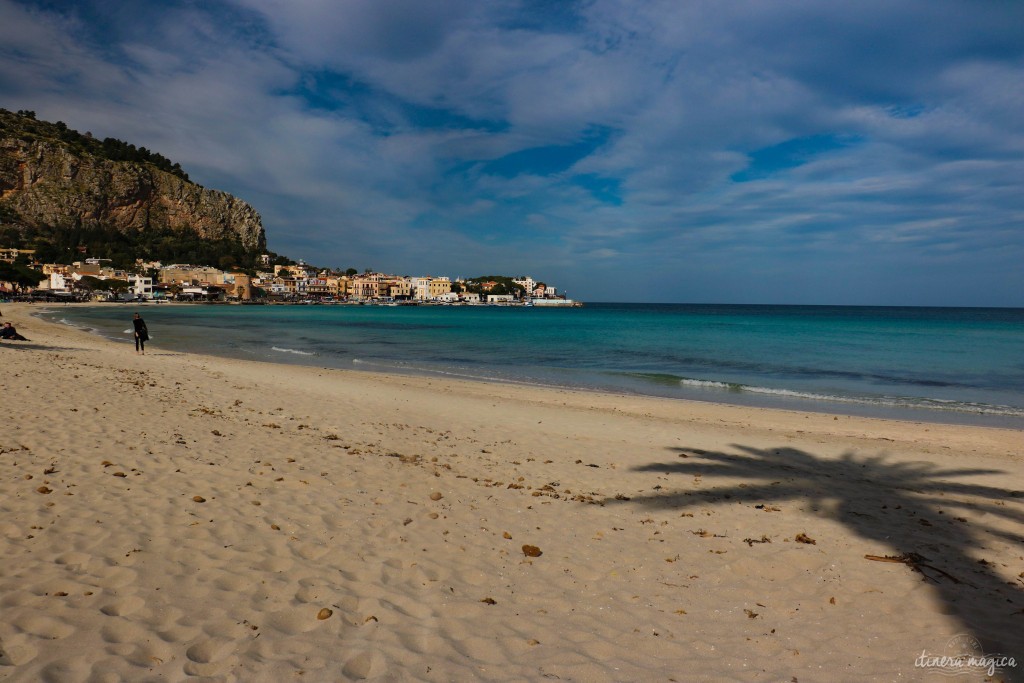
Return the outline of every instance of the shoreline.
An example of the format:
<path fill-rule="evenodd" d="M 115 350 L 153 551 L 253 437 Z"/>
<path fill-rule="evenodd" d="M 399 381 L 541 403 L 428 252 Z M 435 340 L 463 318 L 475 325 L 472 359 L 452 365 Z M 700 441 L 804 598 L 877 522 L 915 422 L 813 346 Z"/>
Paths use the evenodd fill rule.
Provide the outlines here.
<path fill-rule="evenodd" d="M 325 372 L 336 372 L 342 375 L 368 375 L 373 380 L 402 383 L 415 379 L 430 385 L 434 382 L 447 383 L 460 386 L 474 395 L 490 395 L 484 387 L 506 387 L 513 390 L 509 398 L 519 391 L 530 392 L 537 391 L 545 395 L 551 392 L 563 397 L 567 392 L 586 404 L 586 397 L 595 397 L 597 404 L 616 411 L 637 415 L 651 415 L 648 408 L 632 407 L 634 402 L 652 401 L 662 407 L 654 413 L 661 417 L 669 417 L 677 412 L 677 402 L 690 411 L 690 416 L 709 421 L 721 421 L 749 426 L 753 415 L 760 415 L 762 420 L 789 423 L 793 420 L 815 418 L 815 428 L 832 434 L 833 427 L 828 421 L 842 420 L 875 422 L 895 426 L 891 433 L 899 433 L 903 424 L 921 427 L 928 431 L 933 428 L 996 430 L 1010 432 L 1021 432 L 1014 427 L 938 422 L 877 416 L 850 415 L 822 410 L 771 407 L 686 398 L 666 397 L 646 394 L 608 391 L 584 387 L 572 387 L 519 382 L 510 380 L 445 377 L 429 371 L 404 373 L 352 368 L 316 366 L 311 364 L 276 362 L 250 359 L 234 356 L 175 350 L 170 353 L 196 358 L 289 368 L 302 368 L 320 375 Z M 74 330 L 111 345 L 121 352 L 120 344 L 131 345 L 130 339 L 116 340 L 91 331 L 45 320 L 38 316 L 53 307 L 44 305 L 45 309 L 31 311 L 32 318 L 48 326 Z M 730 419 L 723 418 L 720 413 L 738 413 Z M 196 304 L 171 302 L 175 306 L 191 306 Z M 632 408 L 611 407 L 623 402 Z M 946 439 L 951 437 L 950 432 L 939 429 Z M 871 431 L 870 427 L 862 427 L 861 432 Z M 550 399 L 557 404 L 559 398 Z"/>
<path fill-rule="evenodd" d="M 671 393 L 654 387 L 620 385 L 617 378 L 644 377 L 644 372 L 608 370 L 604 378 L 601 372 L 583 378 L 576 384 L 562 383 L 544 368 L 528 369 L 520 376 L 501 376 L 504 369 L 500 366 L 464 370 L 451 367 L 431 367 L 429 363 L 409 364 L 393 359 L 356 359 L 343 363 L 315 352 L 272 346 L 279 356 L 255 358 L 235 348 L 199 347 L 192 344 L 180 351 L 223 358 L 312 367 L 328 367 L 342 371 L 455 380 L 615 395 L 626 397 L 634 396 L 747 408 L 758 408 L 845 417 L 854 417 L 940 425 L 988 427 L 1024 431 L 1024 417 L 1018 414 L 1021 409 L 999 404 L 988 405 L 913 396 L 865 396 L 855 393 L 818 394 L 769 386 L 735 384 L 725 381 L 691 380 L 681 377 Z M 78 305 L 110 310 L 110 304 L 88 303 Z M 62 307 L 43 304 L 43 310 L 59 311 Z M 193 303 L 171 302 L 176 307 L 198 305 Z M 93 328 L 86 328 L 105 338 L 114 339 Z"/>
<path fill-rule="evenodd" d="M 6 563 L 0 569 L 0 678 L 69 680 L 208 677 L 243 681 L 311 680 L 528 680 L 554 676 L 584 680 L 814 680 L 829 672 L 888 679 L 925 677 L 914 661 L 925 651 L 939 655 L 957 634 L 970 633 L 988 653 L 1023 658 L 1020 538 L 1024 530 L 1024 457 L 1018 430 L 850 417 L 689 401 L 267 363 L 165 351 L 150 343 L 146 354 L 80 330 L 30 317 L 32 306 L 4 304 L 0 309 L 32 342 L 0 342 L 0 371 L 11 415 L 0 439 L 0 542 Z M 864 559 L 914 554 L 917 565 Z"/>

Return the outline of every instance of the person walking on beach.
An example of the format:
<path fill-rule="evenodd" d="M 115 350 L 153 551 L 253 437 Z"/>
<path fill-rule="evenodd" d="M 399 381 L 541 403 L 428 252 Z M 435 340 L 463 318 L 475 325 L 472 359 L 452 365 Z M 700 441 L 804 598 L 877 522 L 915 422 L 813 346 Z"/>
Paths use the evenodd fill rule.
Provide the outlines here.
<path fill-rule="evenodd" d="M 135 342 L 137 354 L 145 355 L 145 343 L 149 338 L 147 326 L 139 313 L 135 313 L 133 320 Z"/>

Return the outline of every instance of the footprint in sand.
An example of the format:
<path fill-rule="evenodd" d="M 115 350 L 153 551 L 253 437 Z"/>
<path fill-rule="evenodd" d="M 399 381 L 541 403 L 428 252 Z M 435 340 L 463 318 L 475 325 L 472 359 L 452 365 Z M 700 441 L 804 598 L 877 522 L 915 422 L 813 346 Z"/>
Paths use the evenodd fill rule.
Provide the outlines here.
<path fill-rule="evenodd" d="M 199 635 L 201 631 L 198 627 L 189 625 L 176 624 L 157 631 L 157 635 L 165 642 L 173 644 L 188 641 Z"/>
<path fill-rule="evenodd" d="M 235 665 L 237 659 L 234 655 L 237 645 L 236 641 L 220 638 L 199 641 L 190 646 L 186 651 L 187 661 L 184 667 L 185 674 L 195 676 L 218 676 L 225 673 Z"/>
<path fill-rule="evenodd" d="M 422 620 L 434 616 L 434 611 L 422 603 L 397 595 L 381 601 L 383 606 L 387 608 L 393 608 L 403 615 L 412 617 L 418 620 Z"/>
<path fill-rule="evenodd" d="M 20 526 L 10 522 L 0 522 L 0 535 L 8 539 L 14 539 L 23 537 L 25 533 Z"/>
<path fill-rule="evenodd" d="M 79 658 L 53 662 L 43 668 L 39 675 L 39 679 L 45 683 L 77 683 L 86 681 L 90 672 L 90 668 L 84 658 Z"/>
<path fill-rule="evenodd" d="M 133 583 L 137 577 L 137 573 L 133 570 L 123 567 L 112 567 L 98 573 L 97 585 L 104 588 L 119 588 Z"/>
<path fill-rule="evenodd" d="M 376 653 L 372 652 L 367 652 L 355 656 L 349 659 L 345 664 L 342 670 L 343 674 L 350 678 L 363 680 L 378 677 L 386 671 L 386 667 L 383 657 Z"/>
<path fill-rule="evenodd" d="M 155 603 L 150 611 L 142 621 L 148 629 L 155 632 L 164 630 L 175 626 L 185 613 L 182 609 L 168 605 L 164 603 Z"/>
<path fill-rule="evenodd" d="M 56 619 L 38 614 L 29 614 L 11 620 L 9 623 L 19 630 L 46 639 L 55 640 L 67 637 L 75 631 L 74 627 Z"/>
<path fill-rule="evenodd" d="M 83 571 L 87 570 L 89 564 L 92 556 L 86 553 L 80 552 L 67 552 L 55 558 L 55 563 L 66 566 L 71 569 L 79 571 Z"/>
<path fill-rule="evenodd" d="M 209 639 L 200 641 L 190 646 L 186 651 L 186 655 L 189 660 L 196 663 L 206 664 L 221 660 L 233 654 L 236 645 L 233 641 L 225 639 Z"/>
<path fill-rule="evenodd" d="M 487 664 L 499 665 L 509 663 L 508 653 L 501 647 L 497 647 L 492 639 L 468 635 L 466 637 L 452 643 L 454 649 L 462 655 L 474 661 Z"/>
<path fill-rule="evenodd" d="M 287 635 L 295 635 L 309 631 L 324 623 L 316 618 L 317 610 L 310 606 L 301 606 L 273 612 L 267 616 L 266 621 L 268 626 Z"/>
<path fill-rule="evenodd" d="M 303 603 L 316 603 L 323 602 L 329 597 L 333 597 L 335 591 L 322 584 L 306 585 L 300 587 L 295 594 L 295 599 Z"/>
<path fill-rule="evenodd" d="M 145 605 L 145 600 L 136 596 L 126 596 L 128 597 L 118 598 L 112 601 L 100 608 L 101 612 L 109 616 L 127 616 L 137 611 Z"/>
<path fill-rule="evenodd" d="M 297 660 L 310 661 L 316 659 L 315 653 L 324 651 L 316 645 L 303 639 L 276 639 L 273 641 L 259 640 L 247 647 L 246 655 L 250 660 L 261 661 L 282 661 L 293 657 Z"/>
<path fill-rule="evenodd" d="M 36 648 L 29 642 L 26 636 L 19 634 L 0 640 L 0 666 L 21 666 L 31 661 L 37 656 L 38 652 Z"/>
<path fill-rule="evenodd" d="M 105 642 L 114 644 L 134 642 L 139 635 L 139 629 L 137 625 L 125 619 L 118 617 L 113 617 L 105 623 L 100 630 L 101 637 Z"/>
<path fill-rule="evenodd" d="M 149 668 L 169 661 L 175 657 L 175 648 L 169 644 L 158 640 L 147 639 L 146 642 L 136 645 L 132 651 L 125 655 L 125 659 L 130 663 L 136 666 Z"/>
<path fill-rule="evenodd" d="M 215 662 L 205 663 L 200 663 L 191 661 L 187 662 L 183 668 L 184 672 L 189 676 L 204 677 L 219 677 L 226 673 L 234 667 L 237 659 L 235 656 L 230 658 Z"/>
<path fill-rule="evenodd" d="M 241 622 L 236 618 L 228 616 L 217 618 L 212 618 L 205 621 L 201 627 L 202 632 L 214 640 L 222 640 L 237 641 L 251 635 L 250 630 L 246 622 Z"/>
<path fill-rule="evenodd" d="M 231 592 L 240 592 L 249 588 L 252 584 L 252 578 L 241 574 L 223 573 L 213 581 L 214 586 L 219 590 Z"/>
<path fill-rule="evenodd" d="M 123 643 L 110 643 L 104 648 L 107 653 L 119 659 L 123 658 L 133 652 L 135 646 L 130 642 L 125 642 Z"/>
<path fill-rule="evenodd" d="M 27 591 L 17 591 L 6 594 L 0 597 L 0 607 L 7 608 L 12 608 L 36 602 L 37 596 Z"/>
<path fill-rule="evenodd" d="M 272 572 L 284 572 L 289 570 L 292 566 L 294 564 L 292 560 L 285 557 L 277 556 L 270 556 L 256 566 L 257 568 L 263 571 Z"/>
<path fill-rule="evenodd" d="M 323 545 L 308 543 L 297 543 L 292 546 L 292 552 L 304 559 L 310 560 L 314 560 L 318 559 L 328 552 L 329 548 Z"/>
<path fill-rule="evenodd" d="M 405 650 L 418 654 L 425 654 L 437 652 L 444 647 L 444 641 L 435 631 L 435 629 L 426 628 L 422 628 L 412 632 L 403 633 L 399 634 L 399 641 Z"/>

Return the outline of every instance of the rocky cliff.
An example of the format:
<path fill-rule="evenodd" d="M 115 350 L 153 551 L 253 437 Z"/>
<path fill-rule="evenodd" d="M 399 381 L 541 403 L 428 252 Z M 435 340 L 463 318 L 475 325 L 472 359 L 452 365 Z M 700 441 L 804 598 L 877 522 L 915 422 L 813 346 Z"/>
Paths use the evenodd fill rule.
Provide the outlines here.
<path fill-rule="evenodd" d="M 31 117 L 0 110 L 0 221 L 36 234 L 54 230 L 95 229 L 114 230 L 130 239 L 145 233 L 191 235 L 206 241 L 235 243 L 249 254 L 265 250 L 265 235 L 259 214 L 248 204 L 224 192 L 206 189 L 147 161 L 126 161 L 103 158 L 103 144 L 69 130 L 64 125 L 38 122 Z"/>

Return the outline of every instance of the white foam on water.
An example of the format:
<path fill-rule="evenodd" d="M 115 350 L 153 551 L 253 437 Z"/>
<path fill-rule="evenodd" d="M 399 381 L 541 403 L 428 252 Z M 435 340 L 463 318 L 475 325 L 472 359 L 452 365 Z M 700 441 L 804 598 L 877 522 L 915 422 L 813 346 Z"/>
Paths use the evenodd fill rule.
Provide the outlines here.
<path fill-rule="evenodd" d="M 684 386 L 715 389 L 726 389 L 747 393 L 815 401 L 878 406 L 890 408 L 916 408 L 920 409 L 1013 417 L 1024 417 L 1024 409 L 1009 406 L 920 397 L 874 396 L 862 396 L 827 394 L 779 388 L 726 383 L 712 380 L 684 379 L 679 382 Z"/>
<path fill-rule="evenodd" d="M 278 352 L 289 353 L 305 356 L 312 356 L 316 355 L 315 353 L 293 349 L 274 346 L 272 346 L 271 349 Z"/>
<path fill-rule="evenodd" d="M 684 378 L 679 381 L 680 384 L 684 386 L 692 386 L 705 388 L 728 389 L 732 388 L 736 386 L 725 382 L 706 380 Z"/>

